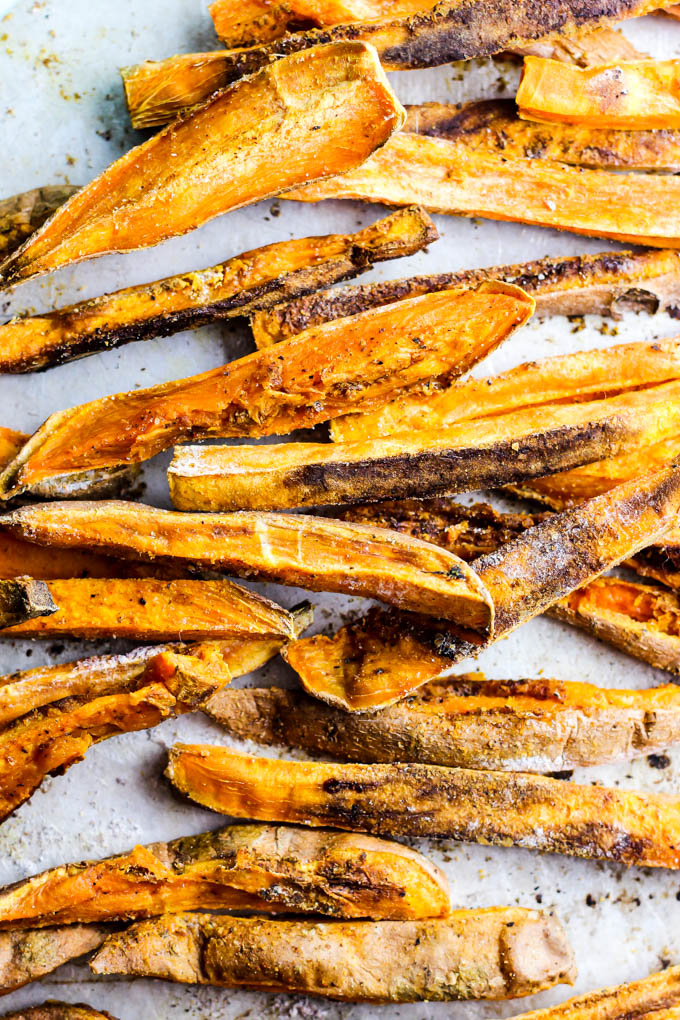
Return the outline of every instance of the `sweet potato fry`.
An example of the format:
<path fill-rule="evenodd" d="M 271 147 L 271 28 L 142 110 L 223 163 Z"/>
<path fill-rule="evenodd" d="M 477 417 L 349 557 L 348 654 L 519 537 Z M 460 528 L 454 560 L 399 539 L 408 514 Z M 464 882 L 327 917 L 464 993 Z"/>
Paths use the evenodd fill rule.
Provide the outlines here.
<path fill-rule="evenodd" d="M 381 835 L 452 839 L 496 845 L 510 845 L 580 857 L 679 870 L 680 866 L 680 818 L 677 798 L 579 785 L 533 774 L 474 770 L 417 764 L 344 764 L 286 761 L 248 756 L 219 746 L 179 744 L 172 748 L 166 775 L 183 794 L 204 806 L 227 815 L 315 826 L 326 826 Z"/>
<path fill-rule="evenodd" d="M 217 567 L 241 576 L 261 578 L 315 590 L 335 591 L 378 598 L 392 604 L 457 620 L 467 626 L 486 632 L 492 625 L 493 615 L 487 594 L 474 573 L 461 560 L 429 544 L 385 531 L 311 516 L 247 514 L 205 516 L 170 512 L 132 503 L 95 503 L 47 504 L 22 508 L 2 518 L 2 527 L 31 541 L 56 546 L 98 549 L 141 560 L 163 560 Z"/>
<path fill-rule="evenodd" d="M 463 768 L 546 773 L 625 760 L 659 751 L 680 740 L 680 691 L 675 684 L 644 691 L 605 690 L 586 683 L 565 683 L 545 679 L 510 681 L 487 680 L 481 673 L 435 680 L 405 701 L 376 713 L 361 715 L 330 707 L 298 691 L 270 688 L 223 689 L 212 697 L 205 710 L 233 736 L 267 745 L 283 745 L 352 762 L 413 762 Z"/>
<path fill-rule="evenodd" d="M 295 626 L 291 615 L 280 606 L 246 589 L 227 581 L 132 579 L 78 579 L 31 583 L 44 587 L 56 606 L 49 616 L 5 626 L 0 632 L 0 637 L 27 637 L 42 638 L 58 636 L 76 637 L 89 640 L 107 637 L 157 641 L 238 638 L 288 639 L 294 635 Z"/>
<path fill-rule="evenodd" d="M 612 567 L 636 554 L 640 549 L 655 542 L 674 527 L 680 499 L 680 467 L 670 467 L 633 480 L 570 511 L 553 515 L 498 550 L 473 560 L 471 566 L 487 586 L 495 605 L 494 641 L 531 619 L 547 610 Z M 348 711 L 369 711 L 389 706 L 449 670 L 451 666 L 479 650 L 448 624 L 413 615 L 372 612 L 366 618 L 341 629 L 333 638 L 320 636 L 291 643 L 284 654 L 310 694 Z"/>
<path fill-rule="evenodd" d="M 584 169 L 546 161 L 522 158 L 507 159 L 500 153 L 471 150 L 465 143 L 403 132 L 394 136 L 384 147 L 353 172 L 288 192 L 287 198 L 305 202 L 317 202 L 326 199 L 352 199 L 398 206 L 418 204 L 432 212 L 512 221 L 555 228 L 575 233 L 664 248 L 680 248 L 680 216 L 676 214 L 676 205 L 680 200 L 680 182 L 675 176 L 635 174 L 621 175 L 602 170 Z"/>
<path fill-rule="evenodd" d="M 460 142 L 474 151 L 497 151 L 509 158 L 526 158 L 550 160 L 566 164 L 593 168 L 677 171 L 680 167 L 680 130 L 620 130 L 607 126 L 597 127 L 568 123 L 553 123 L 549 125 L 518 117 L 514 100 L 481 100 L 460 104 L 428 103 L 423 105 L 407 107 L 405 131 Z M 560 66 L 559 61 L 545 61 Z"/>
<path fill-rule="evenodd" d="M 62 205 L 79 189 L 70 185 L 58 185 L 34 189 L 0 201 L 0 260 L 9 256 Z"/>
<path fill-rule="evenodd" d="M 131 342 L 166 336 L 216 320 L 248 315 L 253 311 L 360 274 L 374 263 L 411 254 L 437 239 L 437 231 L 427 214 L 415 208 L 396 213 L 354 234 L 313 237 L 269 245 L 235 257 L 217 266 L 122 290 L 42 315 L 15 318 L 0 328 L 0 372 L 15 373 L 39 370 Z"/>
<path fill-rule="evenodd" d="M 0 580 L 0 630 L 56 614 L 59 610 L 48 587 L 44 582 L 34 580 L 30 578 L 18 578 L 14 580 Z"/>
<path fill-rule="evenodd" d="M 596 255 L 549 257 L 529 263 L 415 277 L 321 291 L 253 314 L 250 321 L 257 347 L 265 347 L 332 320 L 422 294 L 463 286 L 475 286 L 484 281 L 493 279 L 518 284 L 536 301 L 536 314 L 540 316 L 600 314 L 619 318 L 622 312 L 667 310 L 674 315 L 680 310 L 680 256 L 673 250 L 651 250 L 640 252 L 608 252 Z"/>
<path fill-rule="evenodd" d="M 604 989 L 571 999 L 557 1006 L 536 1010 L 517 1016 L 513 1020 L 677 1020 L 680 1012 L 680 968 L 675 966 L 633 983 Z"/>
<path fill-rule="evenodd" d="M 188 232 L 220 214 L 247 205 L 324 174 L 338 174 L 358 165 L 403 124 L 404 112 L 392 92 L 374 50 L 362 43 L 349 41 L 314 48 L 263 69 L 251 79 L 211 96 L 197 109 L 123 156 L 99 177 L 79 191 L 0 266 L 0 281 L 4 287 L 88 258 L 147 247 Z M 280 158 L 278 154 L 295 150 L 296 159 Z"/>
<path fill-rule="evenodd" d="M 102 927 L 91 925 L 74 925 L 61 928 L 4 932 L 0 933 L 0 995 L 6 994 L 50 974 L 63 964 L 78 958 L 100 946 L 109 932 Z"/>
<path fill-rule="evenodd" d="M 583 69 L 562 62 L 528 55 L 525 59 L 522 76 L 516 99 L 520 117 L 527 120 L 563 124 L 577 124 L 585 127 L 635 131 L 642 130 L 674 130 L 680 128 L 680 64 L 676 60 L 623 62 Z"/>
<path fill-rule="evenodd" d="M 50 1001 L 37 1006 L 24 1008 L 18 1012 L 14 1012 L 3 1016 L 2 1020 L 116 1020 L 108 1013 L 102 1012 L 84 1004 L 73 1004 L 55 1001 Z"/>
<path fill-rule="evenodd" d="M 492 11 L 483 0 L 442 0 L 435 4 L 417 5 L 423 13 L 384 18 L 361 24 L 348 24 L 296 33 L 260 46 L 177 56 L 164 61 L 146 63 L 121 69 L 133 126 L 140 128 L 167 123 L 183 110 L 202 101 L 219 89 L 272 63 L 283 56 L 333 41 L 359 38 L 376 46 L 383 67 L 389 70 L 429 67 L 493 54 L 510 49 L 520 52 L 538 39 L 553 44 L 584 30 L 610 26 L 621 20 L 647 13 L 662 6 L 662 0 L 586 0 L 565 0 L 537 5 L 531 0 L 496 0 Z"/>
<path fill-rule="evenodd" d="M 565 61 L 583 67 L 603 64 L 623 60 L 635 60 L 644 59 L 647 55 L 636 48 L 621 31 L 606 26 L 592 30 L 582 30 L 570 35 L 544 37 L 513 51 L 523 56 L 532 55 Z"/>
<path fill-rule="evenodd" d="M 680 435 L 680 381 L 676 381 L 599 400 L 562 404 L 546 404 L 506 414 L 400 432 L 383 438 L 343 443 L 283 443 L 275 447 L 259 446 L 178 447 L 168 473 L 172 501 L 179 510 L 269 510 L 355 503 L 368 500 L 417 498 L 475 490 L 513 483 L 623 454 Z"/>
<path fill-rule="evenodd" d="M 97 921 L 124 921 L 198 909 L 236 909 L 275 913 L 317 913 L 339 918 L 410 919 L 447 916 L 450 911 L 448 884 L 443 874 L 423 856 L 399 844 L 370 838 L 358 838 L 331 831 L 312 831 L 290 827 L 250 825 L 236 826 L 135 849 L 116 857 L 57 867 L 0 891 L 0 927 L 9 929 Z"/>
<path fill-rule="evenodd" d="M 591 350 L 523 363 L 498 376 L 467 380 L 446 388 L 415 396 L 406 394 L 397 402 L 390 402 L 370 412 L 345 416 L 333 421 L 330 435 L 337 442 L 354 442 L 420 429 L 444 428 L 461 422 L 487 418 L 541 405 L 572 404 L 616 396 L 621 394 L 649 389 L 651 395 L 656 385 L 680 380 L 680 339 L 659 342 L 623 344 L 600 350 Z"/>
<path fill-rule="evenodd" d="M 180 441 L 219 436 L 264 436 L 312 426 L 359 407 L 367 410 L 402 390 L 460 376 L 527 321 L 534 309 L 534 301 L 516 286 L 489 282 L 472 291 L 457 290 L 422 296 L 396 306 L 379 308 L 311 330 L 274 350 L 258 351 L 232 363 L 191 378 L 105 398 L 52 415 L 0 475 L 0 492 L 6 499 L 21 494 L 58 496 L 78 484 L 84 489 L 93 476 L 100 481 L 110 473 L 145 460 Z"/>
<path fill-rule="evenodd" d="M 403 1002 L 466 999 L 502 999 L 529 994 L 561 982 L 571 982 L 574 975 L 573 956 L 559 921 L 536 911 L 501 907 L 475 911 L 457 911 L 445 920 L 364 922 L 277 921 L 265 919 L 188 914 L 141 922 L 120 935 L 112 935 L 90 963 L 95 974 L 122 974 L 159 977 L 179 982 L 305 993 L 359 1002 Z"/>

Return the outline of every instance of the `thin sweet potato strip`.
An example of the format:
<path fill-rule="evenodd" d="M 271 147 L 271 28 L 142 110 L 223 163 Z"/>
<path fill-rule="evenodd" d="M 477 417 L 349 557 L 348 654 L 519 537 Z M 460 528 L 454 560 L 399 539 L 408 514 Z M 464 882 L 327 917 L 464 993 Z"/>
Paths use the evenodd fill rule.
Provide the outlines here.
<path fill-rule="evenodd" d="M 93 477 L 99 480 L 151 457 L 178 442 L 198 438 L 271 435 L 313 426 L 356 408 L 369 409 L 400 391 L 437 380 L 451 380 L 467 371 L 528 320 L 534 309 L 533 300 L 517 287 L 490 281 L 473 290 L 457 290 L 427 295 L 312 329 L 273 350 L 257 351 L 227 365 L 190 378 L 101 399 L 52 415 L 0 475 L 0 493 L 6 498 L 28 493 L 51 496 L 66 495 L 75 484 L 85 489 Z"/>
<path fill-rule="evenodd" d="M 533 774 L 463 769 L 413 763 L 336 764 L 257 758 L 218 746 L 177 744 L 171 749 L 166 775 L 181 792 L 199 804 L 226 815 L 322 827 L 327 826 L 379 835 L 449 839 L 504 846 L 513 845 L 543 851 L 652 867 L 680 870 L 680 825 L 677 798 L 579 785 Z"/>
<path fill-rule="evenodd" d="M 386 70 L 410 69 L 442 65 L 454 61 L 492 55 L 507 50 L 522 51 L 537 40 L 555 45 L 583 30 L 610 26 L 624 19 L 645 14 L 662 6 L 661 0 L 560 0 L 537 6 L 533 0 L 496 0 L 492 8 L 483 0 L 442 0 L 435 4 L 422 4 L 423 13 L 295 33 L 259 46 L 177 56 L 161 62 L 152 61 L 121 69 L 133 126 L 142 128 L 167 123 L 184 109 L 204 100 L 214 92 L 286 55 L 336 40 L 361 39 L 375 46 Z"/>
<path fill-rule="evenodd" d="M 0 630 L 24 623 L 56 614 L 58 610 L 47 585 L 41 581 L 37 581 L 27 577 L 0 581 Z"/>
<path fill-rule="evenodd" d="M 630 984 L 606 988 L 571 999 L 559 1005 L 524 1013 L 513 1020 L 675 1020 L 680 1014 L 680 967 L 675 966 Z"/>
<path fill-rule="evenodd" d="M 0 201 L 0 260 L 9 256 L 62 205 L 79 189 L 67 184 L 37 188 Z"/>
<path fill-rule="evenodd" d="M 415 253 L 439 237 L 429 215 L 417 209 L 402 210 L 354 234 L 321 236 L 277 243 L 250 251 L 210 268 L 174 276 L 146 285 L 140 285 L 37 316 L 20 316 L 0 327 L 0 372 L 12 373 L 36 371 L 131 342 L 166 336 L 217 320 L 249 315 L 254 311 L 361 274 L 374 263 Z"/>
<path fill-rule="evenodd" d="M 680 198 L 680 182 L 675 176 L 639 174 L 620 175 L 601 170 L 571 167 L 555 162 L 521 158 L 507 159 L 500 153 L 471 150 L 465 143 L 403 132 L 395 136 L 359 168 L 343 176 L 288 192 L 286 198 L 313 203 L 328 199 L 351 199 L 397 206 L 419 204 L 431 212 L 525 223 L 654 247 L 680 248 L 680 216 L 675 212 Z"/>
<path fill-rule="evenodd" d="M 339 918 L 408 919 L 446 916 L 450 911 L 448 884 L 442 872 L 421 855 L 401 845 L 371 838 L 351 837 L 333 831 L 311 831 L 292 827 L 247 825 L 235 826 L 147 846 L 137 846 L 128 853 L 97 861 L 90 861 L 54 868 L 0 891 L 0 927 L 9 929 L 95 921 L 125 921 L 197 909 L 257 910 L 266 913 L 317 913 Z"/>
<path fill-rule="evenodd" d="M 500 486 L 620 455 L 680 435 L 680 380 L 599 400 L 535 406 L 505 414 L 405 431 L 377 439 L 340 443 L 283 443 L 273 447 L 251 446 L 178 447 L 169 470 L 170 494 L 177 509 L 197 511 L 271 510 L 355 503 L 370 500 L 419 498 Z"/>
<path fill-rule="evenodd" d="M 52 503 L 23 508 L 3 517 L 0 525 L 30 541 L 67 548 L 90 548 L 140 560 L 162 560 L 220 568 L 238 576 L 260 578 L 319 591 L 334 591 L 377 598 L 398 606 L 457 620 L 472 629 L 486 632 L 493 627 L 493 613 L 487 594 L 475 575 L 460 559 L 427 543 L 379 529 L 308 516 L 271 514 L 195 515 L 171 512 L 133 503 L 103 501 L 98 503 Z"/>
<path fill-rule="evenodd" d="M 215 94 L 195 110 L 122 157 L 95 180 L 80 190 L 0 266 L 0 280 L 5 287 L 87 258 L 147 247 L 192 230 L 219 214 L 247 205 L 324 174 L 337 174 L 358 165 L 403 124 L 404 113 L 389 86 L 374 49 L 362 43 L 349 41 L 327 46 L 319 46 L 268 67 L 234 87 Z"/>
<path fill-rule="evenodd" d="M 520 85 L 516 97 L 520 117 L 529 120 L 562 124 L 577 124 L 589 128 L 605 128 L 634 131 L 641 130 L 672 130 L 680 128 L 680 102 L 677 97 L 680 86 L 680 64 L 677 60 L 621 62 L 583 69 L 562 62 L 528 55 L 525 59 Z"/>
<path fill-rule="evenodd" d="M 277 921 L 268 919 L 214 916 L 209 914 L 184 914 L 143 922 L 118 935 L 111 936 L 90 964 L 95 974 L 121 974 L 160 977 L 178 982 L 304 993 L 351 1001 L 386 1002 L 445 1001 L 459 999 L 504 999 L 529 994 L 563 981 L 571 982 L 574 975 L 573 956 L 562 927 L 555 918 L 535 911 L 501 907 L 484 910 L 456 911 L 446 920 L 362 922 Z"/>
<path fill-rule="evenodd" d="M 24 1008 L 19 1012 L 15 1012 L 3 1016 L 2 1020 L 116 1020 L 111 1014 L 99 1011 L 85 1004 L 76 1004 L 54 1001 L 49 1001 L 37 1006 Z"/>
<path fill-rule="evenodd" d="M 332 320 L 356 314 L 369 308 L 389 304 L 422 294 L 463 286 L 474 286 L 491 279 L 512 283 L 522 287 L 536 302 L 536 314 L 540 316 L 600 314 L 617 318 L 625 311 L 668 311 L 673 315 L 680 313 L 680 255 L 674 250 L 651 250 L 636 252 L 607 252 L 595 255 L 550 257 L 527 263 L 414 277 L 321 291 L 253 314 L 249 320 L 257 347 L 265 347 Z"/>
<path fill-rule="evenodd" d="M 647 55 L 636 48 L 619 29 L 607 27 L 591 30 L 581 30 L 572 35 L 554 36 L 537 40 L 530 44 L 517 48 L 514 52 L 523 56 L 532 55 L 569 62 L 584 67 L 613 62 L 619 60 L 632 60 L 645 59 Z"/>
<path fill-rule="evenodd" d="M 566 683 L 542 678 L 512 681 L 488 680 L 480 673 L 435 680 L 399 704 L 372 714 L 349 713 L 325 704 L 298 691 L 270 688 L 221 689 L 203 709 L 234 737 L 267 745 L 287 746 L 346 761 L 363 762 L 413 762 L 465 768 L 546 773 L 625 760 L 657 752 L 680 740 L 680 689 L 674 684 L 646 691 L 605 690 L 586 683 Z"/>
<path fill-rule="evenodd" d="M 60 928 L 4 932 L 0 933 L 0 995 L 6 994 L 50 974 L 62 965 L 96 949 L 102 944 L 109 931 L 103 927 L 92 925 L 73 925 Z M 73 1020 L 67 1013 L 63 1020 Z M 35 1019 L 29 1015 L 30 1020 Z"/>

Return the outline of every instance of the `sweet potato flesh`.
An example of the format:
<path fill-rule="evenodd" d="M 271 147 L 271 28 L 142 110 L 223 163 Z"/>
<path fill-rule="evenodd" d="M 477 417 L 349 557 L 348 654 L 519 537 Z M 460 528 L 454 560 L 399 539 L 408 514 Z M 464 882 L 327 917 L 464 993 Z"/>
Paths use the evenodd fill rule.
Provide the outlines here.
<path fill-rule="evenodd" d="M 377 261 L 411 254 L 437 238 L 437 231 L 426 213 L 416 209 L 400 211 L 354 234 L 320 236 L 278 243 L 250 251 L 213 267 L 164 279 L 155 283 L 133 287 L 38 316 L 18 317 L 0 327 L 0 372 L 24 372 L 42 369 L 121 344 L 168 335 L 218 319 L 247 315 L 258 309 L 359 274 Z"/>
<path fill-rule="evenodd" d="M 5 286 L 95 256 L 147 247 L 192 230 L 218 215 L 271 196 L 324 173 L 339 174 L 359 164 L 401 126 L 405 114 L 389 87 L 374 50 L 361 43 L 346 42 L 311 49 L 275 64 L 229 90 L 218 92 L 195 110 L 122 157 L 93 182 L 81 190 L 0 267 L 0 277 Z"/>
<path fill-rule="evenodd" d="M 82 922 L 130 920 L 194 909 L 252 909 L 268 913 L 319 913 L 340 918 L 358 917 L 407 919 L 447 916 L 451 908 L 445 877 L 425 857 L 395 843 L 335 833 L 254 825 L 237 826 L 146 847 L 140 846 L 121 856 L 56 868 L 0 892 L 0 928 L 34 927 Z"/>
<path fill-rule="evenodd" d="M 582 69 L 562 62 L 529 56 L 525 60 L 521 83 L 516 98 L 520 116 L 529 120 L 585 125 L 589 127 L 629 130 L 659 129 L 668 130 L 680 128 L 680 64 L 677 60 L 628 62 Z"/>
<path fill-rule="evenodd" d="M 531 774 L 476 771 L 412 764 L 335 764 L 285 761 L 242 755 L 224 748 L 205 745 L 175 745 L 166 773 L 181 792 L 204 806 L 228 815 L 369 832 L 382 835 L 421 836 L 525 847 L 539 850 L 654 867 L 680 869 L 680 824 L 676 799 L 573 784 Z"/>
<path fill-rule="evenodd" d="M 465 143 L 401 132 L 357 169 L 345 175 L 291 192 L 285 197 L 309 203 L 329 199 L 354 199 L 397 206 L 419 204 L 431 212 L 505 220 L 555 228 L 577 233 L 658 247 L 680 248 L 680 215 L 676 212 L 680 198 L 680 182 L 675 176 L 621 175 L 599 170 L 577 168 L 531 159 L 507 159 L 500 153 L 469 150 Z"/>
<path fill-rule="evenodd" d="M 197 438 L 270 435 L 313 426 L 359 406 L 368 409 L 400 391 L 438 379 L 455 377 L 468 370 L 532 316 L 534 301 L 513 285 L 487 283 L 475 290 L 443 292 L 380 308 L 310 330 L 273 349 L 258 351 L 230 364 L 190 378 L 95 401 L 51 416 L 0 477 L 7 495 L 93 472 L 104 472 L 146 460 L 175 443 Z"/>
<path fill-rule="evenodd" d="M 58 609 L 51 615 L 5 628 L 0 634 L 5 637 L 38 637 L 69 636 L 91 639 L 106 637 L 126 638 L 134 640 L 198 640 L 208 638 L 288 638 L 294 634 L 294 626 L 289 613 L 273 603 L 227 581 L 197 581 L 191 580 L 165 581 L 146 579 L 82 579 L 49 581 L 47 586 Z"/>

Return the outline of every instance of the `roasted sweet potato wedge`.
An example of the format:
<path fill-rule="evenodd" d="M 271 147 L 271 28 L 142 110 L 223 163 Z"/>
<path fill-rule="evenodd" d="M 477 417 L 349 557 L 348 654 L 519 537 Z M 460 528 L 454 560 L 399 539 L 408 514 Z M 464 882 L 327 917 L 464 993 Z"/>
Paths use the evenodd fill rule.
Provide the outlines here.
<path fill-rule="evenodd" d="M 34 189 L 0 201 L 0 260 L 9 256 L 62 205 L 79 189 L 70 185 L 58 185 Z"/>
<path fill-rule="evenodd" d="M 622 344 L 599 350 L 591 350 L 523 363 L 498 376 L 466 380 L 446 388 L 432 388 L 429 393 L 416 395 L 405 394 L 398 402 L 390 402 L 370 412 L 344 416 L 331 424 L 331 436 L 337 442 L 354 442 L 421 429 L 444 428 L 462 422 L 502 415 L 525 408 L 561 404 L 568 405 L 611 397 L 629 392 L 648 390 L 652 395 L 655 386 L 680 379 L 680 339 L 659 342 Z"/>
<path fill-rule="evenodd" d="M 276 921 L 265 919 L 189 914 L 142 922 L 120 935 L 112 935 L 90 963 L 94 973 L 154 976 L 180 982 L 303 993 L 353 1001 L 380 1002 L 403 1002 L 463 999 L 502 999 L 525 995 L 564 981 L 571 982 L 574 975 L 573 956 L 560 923 L 552 916 L 519 908 L 495 908 L 475 911 L 456 911 L 446 920 L 365 922 Z"/>
<path fill-rule="evenodd" d="M 127 101 L 133 126 L 140 128 L 167 123 L 184 109 L 204 100 L 219 89 L 270 64 L 285 55 L 302 51 L 334 40 L 361 39 L 376 46 L 383 66 L 388 70 L 430 67 L 511 50 L 521 51 L 538 39 L 552 44 L 587 28 L 608 27 L 623 19 L 647 13 L 662 6 L 662 0 L 586 0 L 569 0 L 541 4 L 538 8 L 533 0 L 497 0 L 492 10 L 484 0 L 442 0 L 435 4 L 417 4 L 422 13 L 384 18 L 362 24 L 348 24 L 296 33 L 260 46 L 177 56 L 161 62 L 149 62 L 122 69 Z"/>
<path fill-rule="evenodd" d="M 244 577 L 255 577 L 322 591 L 335 591 L 377 598 L 395 605 L 453 619 L 471 628 L 486 632 L 494 624 L 487 594 L 475 575 L 460 559 L 427 543 L 379 529 L 308 516 L 244 514 L 206 516 L 174 513 L 132 503 L 48 504 L 20 509 L 1 519 L 8 531 L 34 542 L 65 547 L 98 549 L 141 560 L 158 559 L 220 568 Z"/>
<path fill-rule="evenodd" d="M 603 399 L 567 404 L 546 404 L 501 415 L 405 431 L 379 439 L 339 443 L 285 443 L 275 446 L 230 446 L 178 447 L 168 473 L 172 500 L 177 509 L 194 511 L 273 510 L 428 496 L 478 490 L 538 477 L 548 472 L 599 461 L 680 435 L 680 380 Z"/>
<path fill-rule="evenodd" d="M 605 690 L 594 685 L 541 679 L 512 681 L 486 680 L 482 673 L 435 680 L 404 701 L 374 714 L 360 715 L 327 706 L 301 692 L 274 688 L 224 688 L 212 697 L 205 710 L 234 737 L 264 744 L 286 746 L 353 762 L 413 762 L 465 768 L 546 773 L 625 760 L 657 752 L 680 740 L 680 691 L 675 684 L 644 691 Z"/>
<path fill-rule="evenodd" d="M 675 966 L 633 983 L 603 989 L 574 998 L 556 1006 L 524 1013 L 513 1020 L 676 1020 L 680 1013 L 680 967 Z"/>
<path fill-rule="evenodd" d="M 576 124 L 592 128 L 606 128 L 631 131 L 646 130 L 675 130 L 680 128 L 680 63 L 676 60 L 621 62 L 584 69 L 558 61 L 528 55 L 525 59 L 520 85 L 516 97 L 520 117 L 529 120 L 562 124 Z"/>
<path fill-rule="evenodd" d="M 551 160 L 566 164 L 593 168 L 677 171 L 680 167 L 680 130 L 618 130 L 614 127 L 553 123 L 549 125 L 518 117 L 514 100 L 481 100 L 457 105 L 436 103 L 408 107 L 405 131 L 462 142 L 472 150 L 501 152 L 507 157 Z M 559 61 L 545 61 L 559 65 Z"/>
<path fill-rule="evenodd" d="M 287 761 L 248 756 L 223 747 L 179 744 L 172 748 L 166 775 L 181 792 L 201 805 L 226 815 L 316 826 L 326 826 L 381 835 L 452 839 L 502 846 L 513 845 L 543 851 L 652 867 L 680 869 L 680 812 L 677 798 L 578 785 L 535 774 L 474 770 L 417 764 L 345 764 Z"/>
<path fill-rule="evenodd" d="M 150 458 L 178 441 L 219 436 L 264 436 L 312 426 L 359 407 L 368 410 L 402 390 L 460 376 L 531 318 L 534 301 L 516 286 L 490 282 L 474 290 L 457 290 L 422 296 L 396 306 L 379 308 L 305 332 L 274 350 L 258 351 L 229 364 L 191 378 L 105 398 L 51 416 L 0 475 L 0 491 L 7 499 L 19 494 L 56 495 L 79 483 L 84 488 L 92 477 L 99 479 Z"/>
<path fill-rule="evenodd" d="M 278 243 L 250 251 L 211 268 L 171 277 L 148 285 L 140 285 L 37 316 L 19 317 L 0 327 L 0 372 L 15 373 L 39 370 L 131 342 L 166 336 L 219 319 L 243 316 L 281 301 L 360 274 L 374 263 L 414 253 L 438 238 L 436 229 L 427 214 L 416 208 L 398 212 L 354 234 L 322 236 Z"/>
<path fill-rule="evenodd" d="M 311 831 L 297 828 L 249 825 L 235 826 L 145 847 L 139 846 L 119 856 L 55 868 L 0 891 L 0 926 L 11 929 L 90 921 L 124 921 L 196 909 L 251 909 L 267 913 L 317 913 L 339 918 L 412 919 L 447 916 L 451 909 L 447 882 L 443 874 L 423 856 L 399 844 L 370 838 L 358 838 L 331 831 Z"/>
<path fill-rule="evenodd" d="M 19 1011 L 3 1016 L 2 1020 L 116 1020 L 108 1013 L 102 1012 L 84 1004 L 75 1004 L 53 1001 L 49 1001 L 35 1007 L 27 1007 Z"/>
<path fill-rule="evenodd" d="M 47 585 L 42 581 L 37 581 L 30 578 L 18 578 L 14 580 L 0 580 L 0 628 L 2 629 L 22 624 L 39 618 L 43 618 L 57 614 L 58 608 Z"/>
<path fill-rule="evenodd" d="M 473 560 L 471 566 L 487 586 L 495 604 L 494 641 L 546 610 L 674 528 L 680 498 L 680 468 L 670 467 L 629 482 L 570 511 L 550 516 L 498 550 Z M 333 705 L 352 711 L 369 711 L 391 705 L 479 650 L 451 626 L 415 615 L 375 613 L 343 628 L 332 638 L 320 636 L 289 644 L 285 654 L 308 692 Z"/>
<path fill-rule="evenodd" d="M 0 932 L 0 995 L 6 994 L 43 977 L 69 961 L 74 960 L 99 947 L 109 932 L 105 928 L 93 925 L 73 925 L 62 928 Z"/>
<path fill-rule="evenodd" d="M 507 159 L 502 153 L 471 150 L 465 143 L 404 132 L 396 135 L 359 168 L 343 176 L 290 191 L 285 197 L 304 202 L 316 202 L 326 199 L 352 199 L 398 206 L 419 204 L 431 212 L 505 220 L 555 228 L 575 233 L 664 248 L 680 248 L 680 217 L 675 210 L 680 197 L 680 182 L 675 176 L 636 174 L 622 175 L 599 170 L 570 167 L 560 163 L 524 158 Z"/>
<path fill-rule="evenodd" d="M 673 250 L 650 250 L 638 252 L 608 252 L 597 255 L 550 257 L 529 263 L 415 277 L 340 288 L 309 295 L 253 314 L 250 321 L 256 345 L 262 347 L 287 339 L 309 328 L 371 308 L 400 301 L 407 298 L 460 286 L 473 286 L 490 279 L 516 283 L 534 298 L 538 316 L 600 314 L 617 318 L 625 311 L 668 311 L 672 314 L 680 313 L 680 256 Z"/>
<path fill-rule="evenodd" d="M 146 247 L 189 231 L 220 214 L 247 205 L 324 174 L 338 174 L 358 165 L 403 124 L 404 112 L 392 92 L 373 48 L 362 43 L 349 41 L 313 48 L 262 70 L 251 79 L 211 96 L 204 104 L 122 157 L 99 177 L 79 191 L 0 266 L 0 281 L 5 287 L 87 258 Z M 297 159 L 280 158 L 294 150 Z"/>

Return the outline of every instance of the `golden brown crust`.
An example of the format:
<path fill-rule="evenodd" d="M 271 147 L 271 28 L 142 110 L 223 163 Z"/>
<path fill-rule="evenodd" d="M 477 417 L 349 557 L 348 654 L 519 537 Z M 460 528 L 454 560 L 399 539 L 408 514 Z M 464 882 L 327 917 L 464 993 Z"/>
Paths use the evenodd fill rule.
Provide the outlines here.
<path fill-rule="evenodd" d="M 272 244 L 246 253 L 215 266 L 119 291 L 37 316 L 19 317 L 0 327 L 0 372 L 11 373 L 36 371 L 131 342 L 166 336 L 217 320 L 248 315 L 272 305 L 359 275 L 374 263 L 412 254 L 438 238 L 436 229 L 427 214 L 415 208 L 398 212 L 354 234 L 321 236 Z"/>
<path fill-rule="evenodd" d="M 49 1001 L 38 1006 L 25 1008 L 19 1012 L 15 1012 L 3 1016 L 2 1020 L 116 1020 L 108 1013 L 102 1012 L 84 1004 L 73 1004 L 54 1001 Z"/>
<path fill-rule="evenodd" d="M 0 279 L 5 287 L 93 256 L 144 248 L 189 231 L 218 215 L 249 204 L 316 177 L 315 173 L 338 173 L 357 165 L 401 127 L 405 114 L 391 90 L 374 50 L 362 43 L 349 41 L 326 47 L 317 47 L 261 70 L 253 78 L 211 96 L 203 104 L 122 157 L 95 180 L 80 190 L 0 266 Z M 294 145 L 297 159 L 279 159 L 276 154 Z M 353 145 L 347 146 L 348 123 L 351 127 Z"/>
<path fill-rule="evenodd" d="M 203 914 L 176 916 L 142 923 L 119 935 L 111 936 L 90 964 L 95 974 L 116 973 L 155 976 L 181 982 L 306 993 L 353 1001 L 400 1002 L 485 998 L 500 999 L 528 994 L 563 981 L 570 982 L 574 975 L 573 957 L 560 923 L 549 916 L 520 908 L 494 908 L 480 911 L 458 911 L 445 921 L 358 923 L 339 922 L 273 921 L 254 918 L 221 918 Z"/>
<path fill-rule="evenodd" d="M 54 615 L 58 612 L 58 608 L 53 599 L 49 588 L 44 582 L 22 577 L 11 580 L 0 580 L 0 629 L 5 631 L 9 628 L 29 621 Z"/>
<path fill-rule="evenodd" d="M 88 922 L 126 921 L 195 909 L 254 910 L 264 913 L 316 913 L 338 918 L 408 919 L 447 916 L 450 911 L 448 884 L 442 873 L 422 855 L 393 842 L 335 832 L 246 824 L 141 847 L 115 857 L 54 868 L 0 891 L 0 927 L 11 929 Z"/>
<path fill-rule="evenodd" d="M 454 769 L 418 764 L 339 764 L 285 761 L 247 756 L 221 747 L 179 744 L 172 749 L 166 774 L 178 789 L 194 801 L 226 815 L 337 828 L 388 836 L 440 838 L 505 846 L 513 845 L 543 851 L 652 867 L 680 869 L 680 818 L 677 799 L 576 784 L 525 773 Z"/>
<path fill-rule="evenodd" d="M 59 928 L 10 932 L 0 932 L 0 994 L 6 994 L 51 973 L 63 964 L 82 956 L 100 946 L 108 933 L 106 929 L 93 925 L 77 925 Z"/>

